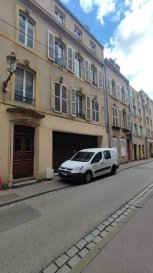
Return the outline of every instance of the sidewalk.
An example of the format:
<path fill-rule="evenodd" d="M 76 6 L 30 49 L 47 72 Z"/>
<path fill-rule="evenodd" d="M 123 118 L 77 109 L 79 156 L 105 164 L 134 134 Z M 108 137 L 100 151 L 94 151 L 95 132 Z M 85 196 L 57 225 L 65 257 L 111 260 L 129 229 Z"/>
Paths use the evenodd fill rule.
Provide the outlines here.
<path fill-rule="evenodd" d="M 136 208 L 137 212 L 123 227 L 108 243 L 104 248 L 100 250 L 99 254 L 89 263 L 83 271 L 78 271 L 77 273 L 81 272 L 84 273 L 146 273 L 153 273 L 153 258 L 152 260 L 153 247 L 153 195 L 144 205 L 142 208 Z"/>
<path fill-rule="evenodd" d="M 20 200 L 28 199 L 28 198 L 40 195 L 44 193 L 45 193 L 57 190 L 70 186 L 70 184 L 62 181 L 60 179 L 58 176 L 54 176 L 52 180 L 40 182 L 35 184 L 19 188 L 5 190 L 1 190 L 0 193 L 0 207 L 5 206 L 5 205 L 17 202 Z M 124 164 L 120 165 L 119 171 L 130 168 L 135 166 L 140 165 L 147 163 L 151 161 L 153 162 L 153 159 L 148 159 L 144 160 L 131 162 Z"/>

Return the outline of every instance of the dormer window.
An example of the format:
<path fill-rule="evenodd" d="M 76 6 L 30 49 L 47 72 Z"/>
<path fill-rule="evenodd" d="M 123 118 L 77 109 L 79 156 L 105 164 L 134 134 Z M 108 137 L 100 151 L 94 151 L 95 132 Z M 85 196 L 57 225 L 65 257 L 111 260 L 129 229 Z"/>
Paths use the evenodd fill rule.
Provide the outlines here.
<path fill-rule="evenodd" d="M 80 29 L 76 26 L 75 25 L 74 33 L 76 37 L 80 40 L 82 40 L 82 33 Z"/>
<path fill-rule="evenodd" d="M 96 44 L 91 41 L 90 42 L 90 49 L 95 55 L 96 51 Z"/>
<path fill-rule="evenodd" d="M 55 16 L 58 21 L 63 25 L 64 25 L 65 18 L 64 14 L 57 9 L 55 9 Z"/>

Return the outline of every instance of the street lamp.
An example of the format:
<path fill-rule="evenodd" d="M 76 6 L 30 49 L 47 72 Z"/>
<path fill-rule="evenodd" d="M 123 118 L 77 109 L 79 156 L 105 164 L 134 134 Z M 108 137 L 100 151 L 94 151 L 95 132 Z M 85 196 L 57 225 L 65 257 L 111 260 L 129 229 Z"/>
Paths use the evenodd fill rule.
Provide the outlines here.
<path fill-rule="evenodd" d="M 10 80 L 13 74 L 16 72 L 17 60 L 14 52 L 13 51 L 10 55 L 6 56 L 7 61 L 8 65 L 9 66 L 7 70 L 8 70 L 9 74 L 10 73 L 8 77 L 3 83 L 3 92 L 6 92 L 7 91 L 7 87 L 8 83 Z"/>

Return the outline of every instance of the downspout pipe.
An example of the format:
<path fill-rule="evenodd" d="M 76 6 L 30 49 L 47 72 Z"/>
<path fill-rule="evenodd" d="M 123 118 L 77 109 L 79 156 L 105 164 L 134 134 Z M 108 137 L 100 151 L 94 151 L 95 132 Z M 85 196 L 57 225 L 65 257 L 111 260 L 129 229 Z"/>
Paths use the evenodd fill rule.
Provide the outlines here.
<path fill-rule="evenodd" d="M 106 131 L 108 134 L 108 143 L 109 147 L 111 146 L 110 135 L 110 129 L 109 114 L 109 108 L 108 95 L 107 82 L 106 67 L 104 63 L 103 67 L 104 75 L 104 101 L 105 117 L 105 125 Z"/>

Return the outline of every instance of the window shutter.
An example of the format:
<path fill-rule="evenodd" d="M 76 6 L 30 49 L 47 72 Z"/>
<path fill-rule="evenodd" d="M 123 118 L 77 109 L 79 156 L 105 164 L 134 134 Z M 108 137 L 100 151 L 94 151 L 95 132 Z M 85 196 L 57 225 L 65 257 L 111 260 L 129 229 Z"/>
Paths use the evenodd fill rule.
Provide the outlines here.
<path fill-rule="evenodd" d="M 86 119 L 88 119 L 89 121 L 90 117 L 90 99 L 87 95 L 86 100 Z"/>
<path fill-rule="evenodd" d="M 119 83 L 116 83 L 116 98 L 120 100 L 121 98 L 121 87 Z"/>
<path fill-rule="evenodd" d="M 71 100 L 71 114 L 72 116 L 76 116 L 76 92 L 77 91 L 73 90 L 72 91 L 71 97 L 72 95 Z"/>
<path fill-rule="evenodd" d="M 121 115 L 121 119 L 120 117 L 121 123 L 121 128 L 124 128 L 124 124 L 123 111 L 121 111 L 120 113 Z"/>
<path fill-rule="evenodd" d="M 84 61 L 85 67 L 85 80 L 89 81 L 89 64 L 88 60 L 85 59 L 85 63 Z"/>
<path fill-rule="evenodd" d="M 100 68 L 98 71 L 98 87 L 102 89 L 103 87 L 103 72 Z"/>
<path fill-rule="evenodd" d="M 67 69 L 73 72 L 75 71 L 75 55 L 74 50 L 70 47 L 68 45 L 67 50 Z"/>
<path fill-rule="evenodd" d="M 129 102 L 128 94 L 128 90 L 126 90 L 125 93 L 125 103 L 128 104 Z"/>
<path fill-rule="evenodd" d="M 111 96 L 112 96 L 112 80 L 109 76 L 108 81 L 108 89 Z"/>
<path fill-rule="evenodd" d="M 55 44 L 55 38 L 54 34 L 49 31 L 48 32 L 48 58 L 52 60 L 55 60 L 55 48 L 54 50 Z"/>
<path fill-rule="evenodd" d="M 117 124 L 119 128 L 121 125 L 121 113 L 120 109 L 117 109 Z"/>
<path fill-rule="evenodd" d="M 89 77 L 89 82 L 92 82 L 93 81 L 92 76 L 92 67 L 91 63 L 88 63 L 89 70 L 89 74 L 88 79 Z"/>

